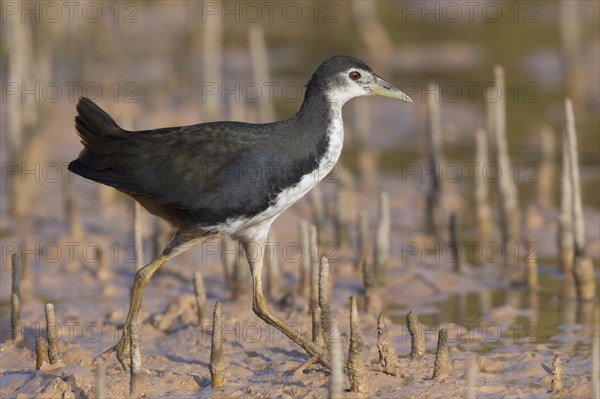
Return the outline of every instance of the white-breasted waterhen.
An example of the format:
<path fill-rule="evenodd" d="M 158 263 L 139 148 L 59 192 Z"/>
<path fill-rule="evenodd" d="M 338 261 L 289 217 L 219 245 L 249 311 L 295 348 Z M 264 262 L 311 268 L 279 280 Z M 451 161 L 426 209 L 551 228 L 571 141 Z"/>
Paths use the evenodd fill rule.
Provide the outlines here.
<path fill-rule="evenodd" d="M 370 67 L 358 59 L 346 56 L 334 56 L 321 63 L 308 83 L 303 103 L 297 114 L 286 120 L 264 124 L 254 124 L 239 122 L 215 122 L 142 131 L 128 131 L 120 128 L 108 114 L 87 98 L 81 98 L 77 106 L 76 128 L 85 148 L 69 166 L 69 170 L 88 179 L 113 187 L 131 196 L 151 213 L 164 219 L 177 229 L 161 255 L 136 273 L 124 332 L 118 344 L 106 351 L 101 356 L 116 351 L 119 362 L 126 368 L 129 361 L 129 325 L 137 321 L 144 290 L 154 272 L 169 259 L 183 252 L 207 237 L 226 234 L 241 243 L 247 254 L 253 281 L 253 312 L 267 323 L 275 327 L 328 367 L 327 350 L 311 341 L 273 314 L 267 305 L 263 292 L 261 276 L 264 246 L 271 225 L 278 215 L 301 198 L 333 168 L 342 150 L 343 136 L 342 106 L 351 98 L 376 94 L 412 103 L 409 96 L 374 73 Z"/>

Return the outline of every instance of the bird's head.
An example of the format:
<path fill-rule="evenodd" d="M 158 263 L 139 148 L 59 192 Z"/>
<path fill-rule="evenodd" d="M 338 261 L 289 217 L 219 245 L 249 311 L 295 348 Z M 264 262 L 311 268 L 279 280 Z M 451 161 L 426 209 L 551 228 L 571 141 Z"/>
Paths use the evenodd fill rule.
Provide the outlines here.
<path fill-rule="evenodd" d="M 308 85 L 309 89 L 312 85 L 319 87 L 323 91 L 330 102 L 342 105 L 350 99 L 360 96 L 379 95 L 399 100 L 405 102 L 413 102 L 411 98 L 401 90 L 377 75 L 367 64 L 355 58 L 346 56 L 334 56 L 324 61 L 317 69 Z"/>

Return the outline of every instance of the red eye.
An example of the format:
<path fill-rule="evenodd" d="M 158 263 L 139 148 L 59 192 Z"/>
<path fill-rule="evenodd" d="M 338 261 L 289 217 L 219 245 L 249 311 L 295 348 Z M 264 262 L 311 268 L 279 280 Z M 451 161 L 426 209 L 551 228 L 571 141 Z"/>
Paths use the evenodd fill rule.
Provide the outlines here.
<path fill-rule="evenodd" d="M 361 76 L 361 74 L 360 73 L 356 71 L 353 71 L 349 73 L 349 75 L 350 79 L 354 81 L 358 80 Z"/>

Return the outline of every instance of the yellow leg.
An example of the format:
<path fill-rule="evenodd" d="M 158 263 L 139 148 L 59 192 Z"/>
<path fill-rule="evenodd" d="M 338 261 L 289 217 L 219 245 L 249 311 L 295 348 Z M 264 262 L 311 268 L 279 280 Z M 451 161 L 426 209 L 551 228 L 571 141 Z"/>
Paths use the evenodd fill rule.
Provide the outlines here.
<path fill-rule="evenodd" d="M 124 369 L 128 369 L 130 358 L 130 348 L 129 327 L 132 323 L 136 323 L 140 311 L 144 290 L 153 275 L 161 266 L 165 264 L 170 257 L 162 255 L 137 271 L 135 276 L 130 303 L 129 310 L 121 338 L 117 344 L 96 357 L 104 358 L 109 354 L 116 351 L 118 359 Z"/>
<path fill-rule="evenodd" d="M 264 242 L 258 243 L 247 243 L 245 247 L 253 278 L 253 310 L 257 316 L 270 325 L 276 328 L 294 342 L 300 346 L 310 355 L 314 357 L 324 366 L 330 368 L 330 363 L 327 357 L 327 353 L 326 349 L 316 344 L 302 335 L 300 332 L 290 327 L 281 319 L 272 313 L 267 304 L 263 293 L 262 282 L 262 262 L 264 258 L 264 253 L 256 252 L 260 249 L 262 252 L 264 248 Z"/>

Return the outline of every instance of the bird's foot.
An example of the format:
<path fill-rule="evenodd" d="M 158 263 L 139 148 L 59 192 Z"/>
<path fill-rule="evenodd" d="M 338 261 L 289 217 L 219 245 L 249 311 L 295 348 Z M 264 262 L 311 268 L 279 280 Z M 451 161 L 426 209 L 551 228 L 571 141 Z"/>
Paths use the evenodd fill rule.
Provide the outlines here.
<path fill-rule="evenodd" d="M 121 365 L 123 370 L 128 370 L 130 362 L 130 343 L 129 334 L 126 328 L 123 333 L 119 342 L 115 345 L 106 350 L 98 355 L 93 359 L 93 363 L 97 363 L 98 359 L 105 361 L 108 356 L 112 353 L 115 352 L 118 360 Z"/>
<path fill-rule="evenodd" d="M 295 370 L 291 375 L 295 378 L 300 378 L 303 374 L 306 369 L 312 365 L 316 363 L 318 363 L 318 359 L 314 357 L 311 356 L 310 358 Z"/>
<path fill-rule="evenodd" d="M 311 355 L 314 360 L 322 365 L 327 368 L 331 370 L 331 365 L 329 361 L 329 353 L 326 347 L 319 345 L 312 346 L 308 347 L 303 345 L 299 345 L 305 349 L 307 353 Z M 311 341 L 308 342 L 312 343 Z"/>
<path fill-rule="evenodd" d="M 329 355 L 327 348 L 319 344 L 306 339 L 300 332 L 289 327 L 287 324 L 270 312 L 266 305 L 266 302 L 261 298 L 254 298 L 253 310 L 257 316 L 270 325 L 276 328 L 290 339 L 301 347 L 311 356 L 315 358 L 319 363 L 328 368 L 332 368 L 328 359 Z"/>

